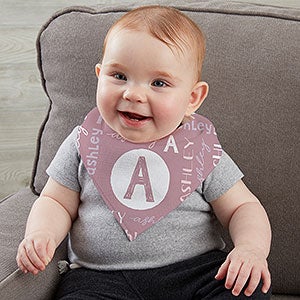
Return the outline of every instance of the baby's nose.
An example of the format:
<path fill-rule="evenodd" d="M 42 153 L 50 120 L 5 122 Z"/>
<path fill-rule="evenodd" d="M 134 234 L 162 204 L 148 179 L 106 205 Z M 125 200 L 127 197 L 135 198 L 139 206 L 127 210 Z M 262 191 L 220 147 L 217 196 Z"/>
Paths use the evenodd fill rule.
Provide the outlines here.
<path fill-rule="evenodd" d="M 146 96 L 145 92 L 143 88 L 139 86 L 131 86 L 133 87 L 129 87 L 124 91 L 123 96 L 123 98 L 128 101 L 137 102 L 145 102 L 146 100 Z"/>

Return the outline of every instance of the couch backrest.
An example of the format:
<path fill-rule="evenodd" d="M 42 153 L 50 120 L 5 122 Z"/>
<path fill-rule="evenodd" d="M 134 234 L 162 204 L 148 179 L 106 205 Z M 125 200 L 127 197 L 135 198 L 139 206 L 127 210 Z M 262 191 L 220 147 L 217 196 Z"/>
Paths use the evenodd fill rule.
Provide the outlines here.
<path fill-rule="evenodd" d="M 273 273 L 273 288 L 274 292 L 300 293 L 299 268 L 300 213 L 299 202 L 299 123 L 300 117 L 299 113 L 300 87 L 299 77 L 300 61 L 300 11 L 295 9 L 280 8 L 221 1 L 190 1 L 171 0 L 164 2 L 179 8 L 199 24 L 207 36 L 207 52 L 202 78 L 210 84 L 209 96 L 199 111 L 210 118 L 215 124 L 222 144 L 245 173 L 245 180 L 249 187 L 261 200 L 269 214 L 273 228 L 273 244 L 270 259 L 270 266 Z M 127 3 L 119 6 L 75 7 L 66 9 L 53 16 L 42 29 L 37 41 L 39 64 L 43 86 L 50 100 L 49 112 L 41 128 L 31 188 L 38 194 L 47 180 L 46 169 L 62 141 L 71 131 L 74 126 L 81 123 L 86 113 L 95 106 L 96 78 L 94 70 L 95 64 L 100 60 L 102 43 L 109 26 L 126 11 L 134 6 Z M 139 5 L 150 3 L 144 0 Z"/>

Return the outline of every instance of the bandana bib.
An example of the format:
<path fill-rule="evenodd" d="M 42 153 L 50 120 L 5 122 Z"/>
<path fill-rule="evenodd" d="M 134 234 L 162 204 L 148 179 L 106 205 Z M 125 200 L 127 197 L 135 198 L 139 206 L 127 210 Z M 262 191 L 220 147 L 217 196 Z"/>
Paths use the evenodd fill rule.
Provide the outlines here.
<path fill-rule="evenodd" d="M 158 222 L 169 213 L 180 205 L 205 179 L 217 164 L 222 154 L 222 150 L 216 135 L 214 127 L 210 121 L 202 116 L 194 113 L 194 119 L 181 126 L 170 135 L 157 141 L 146 143 L 134 143 L 127 141 L 110 128 L 101 117 L 96 107 L 88 114 L 83 123 L 79 128 L 77 143 L 82 160 L 98 191 L 118 222 L 125 232 L 129 240 L 133 241 L 139 234 Z"/>

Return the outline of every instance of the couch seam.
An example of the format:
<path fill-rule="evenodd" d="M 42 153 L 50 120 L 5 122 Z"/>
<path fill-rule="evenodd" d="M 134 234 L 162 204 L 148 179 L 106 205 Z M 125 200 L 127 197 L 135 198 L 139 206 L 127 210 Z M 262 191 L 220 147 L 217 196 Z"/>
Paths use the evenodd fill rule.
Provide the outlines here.
<path fill-rule="evenodd" d="M 21 271 L 22 270 L 17 269 L 16 268 L 13 272 L 8 275 L 3 279 L 0 282 L 0 289 L 5 286 L 7 285 L 8 281 L 11 281 L 9 280 L 13 279 L 18 276 Z"/>

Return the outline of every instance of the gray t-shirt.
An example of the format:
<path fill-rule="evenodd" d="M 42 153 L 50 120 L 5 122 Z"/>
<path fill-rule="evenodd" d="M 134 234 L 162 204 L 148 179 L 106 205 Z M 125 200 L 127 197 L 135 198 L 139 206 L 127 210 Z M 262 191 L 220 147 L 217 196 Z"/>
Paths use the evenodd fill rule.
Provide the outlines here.
<path fill-rule="evenodd" d="M 78 211 L 78 217 L 74 222 L 69 235 L 69 262 L 88 268 L 102 270 L 141 269 L 158 267 L 187 259 L 215 249 L 223 249 L 225 245 L 220 232 L 220 225 L 215 216 L 209 203 L 228 191 L 244 175 L 224 150 L 218 164 L 201 185 L 177 208 L 137 237 L 134 241 L 130 242 L 122 229 L 101 197 L 81 160 L 77 145 L 77 135 L 78 127 L 76 127 L 66 140 L 62 144 L 47 171 L 48 175 L 61 184 L 80 193 L 81 200 Z"/>

